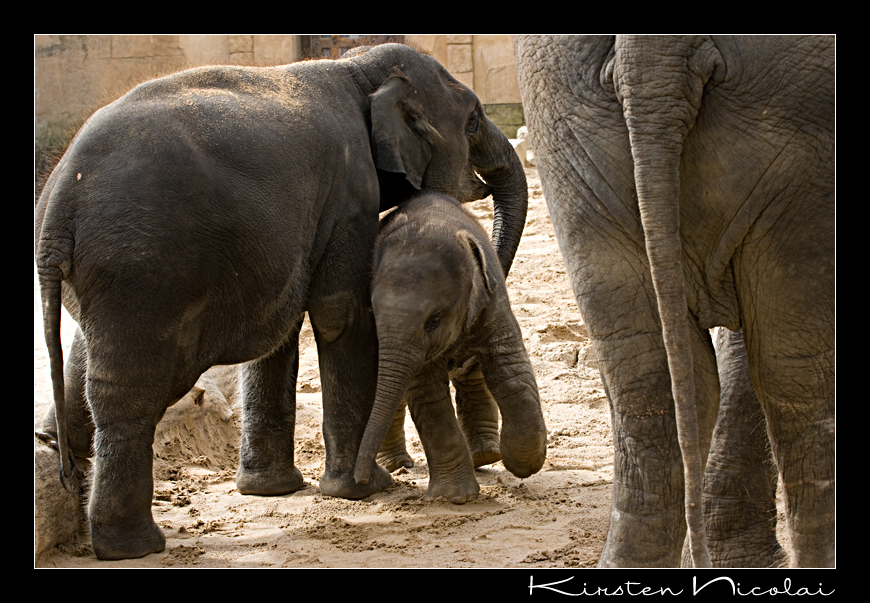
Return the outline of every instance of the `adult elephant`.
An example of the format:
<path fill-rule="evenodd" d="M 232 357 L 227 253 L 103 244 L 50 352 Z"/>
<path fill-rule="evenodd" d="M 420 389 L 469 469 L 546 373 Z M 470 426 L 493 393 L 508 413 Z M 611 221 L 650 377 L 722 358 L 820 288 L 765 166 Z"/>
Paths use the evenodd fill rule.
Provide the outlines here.
<path fill-rule="evenodd" d="M 766 417 L 771 444 L 785 492 L 794 565 L 826 566 L 834 564 L 834 232 L 834 39 L 830 37 L 631 36 L 519 36 L 514 39 L 519 82 L 545 194 L 574 291 L 591 336 L 612 410 L 615 452 L 614 494 L 610 530 L 600 561 L 601 566 L 676 566 L 688 521 L 695 564 L 708 564 L 701 513 L 701 476 L 717 414 L 719 383 L 709 329 L 715 325 L 743 331 L 750 374 Z"/>
<path fill-rule="evenodd" d="M 317 340 L 323 391 L 326 468 L 319 487 L 327 495 L 358 499 L 389 485 L 389 473 L 375 466 L 368 484 L 357 484 L 353 477 L 357 451 L 372 405 L 377 379 L 377 340 L 369 305 L 370 262 L 378 227 L 378 213 L 417 189 L 432 189 L 468 201 L 494 195 L 494 241 L 504 271 L 508 270 L 524 226 L 527 198 L 524 170 L 505 136 L 488 120 L 477 97 L 434 60 L 405 46 L 389 44 L 336 61 L 312 61 L 271 68 L 203 67 L 147 82 L 94 114 L 79 132 L 47 182 L 36 211 L 36 254 L 54 393 L 46 427 L 58 437 L 64 480 L 72 473 L 68 444 L 76 454 L 96 457 L 88 512 L 94 551 L 102 559 L 131 558 L 162 550 L 166 540 L 151 516 L 153 434 L 164 410 L 191 389 L 199 375 L 214 364 L 245 363 L 241 462 L 235 482 L 242 493 L 273 495 L 294 491 L 304 484 L 294 463 L 295 383 L 298 367 L 298 332 L 307 309 Z M 64 376 L 59 334 L 61 299 L 80 326 Z"/>

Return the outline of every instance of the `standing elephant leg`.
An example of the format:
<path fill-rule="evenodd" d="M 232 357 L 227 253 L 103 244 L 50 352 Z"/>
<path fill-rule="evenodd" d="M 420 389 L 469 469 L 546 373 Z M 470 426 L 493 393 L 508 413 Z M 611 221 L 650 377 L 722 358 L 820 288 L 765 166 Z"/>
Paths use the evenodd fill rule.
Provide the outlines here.
<path fill-rule="evenodd" d="M 413 460 L 410 456 L 406 449 L 405 430 L 405 422 L 407 403 L 403 397 L 395 417 L 376 457 L 379 464 L 391 472 L 403 467 L 410 468 L 414 466 Z"/>
<path fill-rule="evenodd" d="M 77 328 L 64 369 L 64 390 L 65 394 L 68 435 L 72 453 L 80 457 L 91 457 L 94 434 L 94 427 L 85 392 L 85 387 L 87 367 L 87 347 L 81 330 Z M 57 426 L 54 403 L 52 404 L 43 420 L 42 430 L 56 439 L 57 436 Z"/>
<path fill-rule="evenodd" d="M 356 483 L 354 471 L 363 434 L 372 411 L 378 379 L 378 340 L 370 300 L 370 267 L 372 248 L 360 250 L 358 241 L 375 241 L 378 223 L 369 217 L 377 214 L 377 207 L 372 207 L 370 215 L 348 214 L 345 221 L 335 226 L 329 243 L 314 273 L 308 310 L 317 345 L 323 397 L 323 432 L 326 451 L 326 468 L 318 486 L 325 495 L 351 499 L 360 499 L 389 486 L 393 482 L 388 472 L 371 459 L 371 478 L 365 483 Z"/>
<path fill-rule="evenodd" d="M 497 405 L 486 386 L 483 373 L 479 364 L 476 362 L 470 366 L 464 366 L 460 369 L 451 372 L 450 377 L 456 391 L 456 410 L 459 424 L 469 444 L 474 466 L 478 467 L 494 463 L 501 459 L 499 444 L 499 413 Z"/>
<path fill-rule="evenodd" d="M 434 497 L 443 496 L 453 504 L 462 504 L 479 494 L 479 486 L 475 477 L 472 461 L 468 446 L 457 421 L 451 401 L 447 375 L 444 370 L 430 365 L 418 373 L 408 390 L 407 397 L 409 408 L 426 454 L 430 476 L 428 495 Z"/>
<path fill-rule="evenodd" d="M 377 339 L 372 317 L 363 304 L 365 296 L 344 292 L 316 301 L 309 312 L 317 343 L 323 398 L 323 431 L 326 450 L 326 470 L 318 485 L 325 495 L 351 499 L 360 499 L 389 486 L 392 481 L 388 472 L 375 463 L 372 469 L 373 478 L 367 484 L 357 484 L 353 475 L 360 443 L 373 405 L 377 379 L 378 362 Z M 368 291 L 358 287 L 357 292 Z"/>
<path fill-rule="evenodd" d="M 121 419 L 103 421 L 96 412 L 95 417 L 97 423 L 92 491 L 88 511 L 93 549 L 98 558 L 105 560 L 141 557 L 164 549 L 165 537 L 154 521 L 151 512 L 153 485 L 152 473 L 153 459 L 152 445 L 157 421 L 149 417 L 133 417 L 131 412 Z M 106 405 L 128 402 L 128 391 L 117 386 L 97 385 L 89 380 L 88 389 L 98 390 L 97 397 L 104 398 Z M 112 495 L 103 496 L 109 486 Z M 122 474 L 125 479 L 117 480 Z"/>
<path fill-rule="evenodd" d="M 99 341 L 90 348 L 86 389 L 95 427 L 92 481 L 88 512 L 93 550 L 99 559 L 135 558 L 163 550 L 165 546 L 164 534 L 154 521 L 151 511 L 153 488 L 153 442 L 156 426 L 167 408 L 193 386 L 198 375 L 191 371 L 182 376 L 171 377 L 172 368 L 180 358 L 161 365 L 157 357 L 142 358 L 130 353 L 130 360 L 120 359 L 117 354 L 99 355 L 102 350 L 119 349 L 128 342 Z"/>
<path fill-rule="evenodd" d="M 780 473 L 792 551 L 790 564 L 799 567 L 832 567 L 835 563 L 835 398 L 833 320 L 835 314 L 833 280 L 833 194 L 827 202 L 807 200 L 806 207 L 818 207 L 815 211 L 804 208 L 802 212 L 811 228 L 796 229 L 787 221 L 780 221 L 749 235 L 735 261 L 738 277 L 738 293 L 745 306 L 744 332 L 753 380 L 766 415 L 772 449 Z"/>
<path fill-rule="evenodd" d="M 751 381 L 742 333 L 719 328 L 716 333 L 716 352 L 721 388 L 719 414 L 706 467 L 704 485 L 704 505 L 709 549 L 714 567 L 777 567 L 785 560 L 785 554 L 776 537 L 776 504 L 777 470 L 771 453 L 765 417 Z"/>
<path fill-rule="evenodd" d="M 266 495 L 278 495 L 296 491 L 305 484 L 301 473 L 294 463 L 295 401 L 295 388 L 298 371 L 298 336 L 303 318 L 299 317 L 290 337 L 279 349 L 268 355 L 247 364 L 243 370 L 242 435 L 239 467 L 236 479 L 237 488 L 243 494 Z"/>

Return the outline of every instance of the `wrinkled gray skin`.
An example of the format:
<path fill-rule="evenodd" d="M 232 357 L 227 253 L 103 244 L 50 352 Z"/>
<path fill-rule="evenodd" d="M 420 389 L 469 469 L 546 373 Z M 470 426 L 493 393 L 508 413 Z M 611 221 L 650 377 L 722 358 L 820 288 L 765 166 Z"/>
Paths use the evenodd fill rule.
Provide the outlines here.
<path fill-rule="evenodd" d="M 166 408 L 183 396 L 210 365 L 245 363 L 241 459 L 236 482 L 241 493 L 271 495 L 293 492 L 304 484 L 293 455 L 299 328 L 307 309 L 317 340 L 323 391 L 326 469 L 319 485 L 324 494 L 357 499 L 390 485 L 389 474 L 372 463 L 370 482 L 360 485 L 353 479 L 358 447 L 374 398 L 377 375 L 377 339 L 370 312 L 369 269 L 380 213 L 419 188 L 443 191 L 465 202 L 493 194 L 495 210 L 494 240 L 504 271 L 509 268 L 524 224 L 527 200 L 525 174 L 506 137 L 486 118 L 477 97 L 433 60 L 403 45 L 383 45 L 339 61 L 312 61 L 271 68 L 203 67 L 147 82 L 93 115 L 77 135 L 49 179 L 36 208 L 36 253 L 55 400 L 44 428 L 58 437 L 65 480 L 72 474 L 69 452 L 95 458 L 89 513 L 94 551 L 102 559 L 138 557 L 164 549 L 164 536 L 151 517 L 153 434 Z M 61 299 L 80 326 L 64 375 L 59 333 Z"/>
<path fill-rule="evenodd" d="M 719 411 L 704 474 L 704 510 L 710 555 L 718 567 L 777 567 L 785 561 L 785 553 L 776 537 L 777 510 L 776 506 L 777 468 L 771 453 L 765 417 L 752 383 L 742 332 L 732 332 L 722 327 L 715 329 L 714 344 L 721 387 Z"/>
<path fill-rule="evenodd" d="M 834 564 L 834 50 L 832 37 L 517 36 L 515 46 L 519 83 L 545 194 L 576 298 L 592 339 L 612 411 L 616 466 L 610 531 L 599 564 L 603 566 L 677 566 L 687 523 L 695 565 L 721 561 L 706 552 L 701 478 L 717 414 L 720 381 L 708 328 L 722 326 L 743 332 L 750 375 L 767 421 L 772 451 L 783 483 L 795 566 L 829 566 Z M 734 535 L 740 525 L 724 518 L 724 527 Z"/>
<path fill-rule="evenodd" d="M 479 493 L 468 444 L 456 419 L 448 385 L 449 373 L 465 392 L 488 390 L 503 416 L 499 446 L 504 466 L 517 477 L 527 477 L 541 469 L 546 455 L 546 432 L 535 377 L 510 305 L 503 273 L 483 228 L 456 201 L 442 195 L 423 194 L 404 203 L 382 220 L 373 266 L 372 302 L 379 343 L 379 374 L 375 403 L 363 438 L 354 475 L 359 484 L 371 480 L 371 467 L 404 397 L 425 450 L 430 476 L 428 495 L 442 496 L 455 503 L 464 503 Z M 485 383 L 477 383 L 472 373 L 479 372 Z M 489 397 L 481 398 L 482 405 L 489 407 Z"/>

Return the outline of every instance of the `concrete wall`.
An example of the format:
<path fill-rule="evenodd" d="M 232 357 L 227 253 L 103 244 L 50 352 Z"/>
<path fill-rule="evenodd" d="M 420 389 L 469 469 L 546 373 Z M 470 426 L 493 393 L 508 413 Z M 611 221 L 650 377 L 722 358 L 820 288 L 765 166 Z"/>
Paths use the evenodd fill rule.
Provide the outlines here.
<path fill-rule="evenodd" d="M 51 149 L 64 145 L 89 115 L 143 81 L 174 71 L 205 64 L 268 65 L 285 64 L 302 59 L 301 35 L 34 35 L 34 92 L 35 144 L 38 149 Z M 473 89 L 481 99 L 488 114 L 511 137 L 515 136 L 517 126 L 523 122 L 511 40 L 508 35 L 469 35 L 408 35 L 409 42 L 434 56 L 458 79 Z"/>
<path fill-rule="evenodd" d="M 510 35 L 502 34 L 473 35 L 468 34 L 448 35 L 408 35 L 408 42 L 432 55 L 444 65 L 452 75 L 475 91 L 483 104 L 488 116 L 511 138 L 516 137 L 516 131 L 524 122 L 515 66 L 512 41 Z"/>
<path fill-rule="evenodd" d="M 299 37 L 266 35 L 34 35 L 34 96 L 35 142 L 37 148 L 49 148 L 65 144 L 89 115 L 143 81 L 182 69 L 207 64 L 270 65 L 290 63 L 300 58 Z"/>

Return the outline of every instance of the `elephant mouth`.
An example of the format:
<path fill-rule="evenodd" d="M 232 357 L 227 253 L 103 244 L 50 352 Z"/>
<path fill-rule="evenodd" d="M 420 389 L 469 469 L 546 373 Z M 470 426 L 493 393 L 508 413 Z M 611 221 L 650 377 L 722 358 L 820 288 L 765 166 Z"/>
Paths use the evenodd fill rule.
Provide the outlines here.
<path fill-rule="evenodd" d="M 483 199 L 493 194 L 493 187 L 486 182 L 486 181 L 476 169 L 472 169 L 470 174 L 467 180 L 467 184 L 464 199 L 459 199 L 460 201 L 467 202 Z"/>

